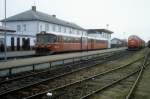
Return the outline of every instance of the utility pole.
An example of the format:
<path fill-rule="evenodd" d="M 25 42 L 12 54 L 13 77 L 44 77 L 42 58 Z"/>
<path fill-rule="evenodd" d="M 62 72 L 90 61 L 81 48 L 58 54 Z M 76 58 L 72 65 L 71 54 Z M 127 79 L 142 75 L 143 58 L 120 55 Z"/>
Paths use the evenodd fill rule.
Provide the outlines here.
<path fill-rule="evenodd" d="M 126 45 L 126 39 L 125 34 L 127 33 L 123 32 L 124 39 L 123 44 L 124 48 Z"/>
<path fill-rule="evenodd" d="M 4 10 L 5 14 L 5 19 L 4 23 L 5 27 L 4 40 L 4 45 L 5 43 L 4 50 L 4 55 L 5 53 L 4 58 L 6 62 L 7 60 L 7 38 L 6 25 L 6 0 L 5 0 L 4 4 L 5 2 L 4 6 L 5 4 L 5 12 Z"/>

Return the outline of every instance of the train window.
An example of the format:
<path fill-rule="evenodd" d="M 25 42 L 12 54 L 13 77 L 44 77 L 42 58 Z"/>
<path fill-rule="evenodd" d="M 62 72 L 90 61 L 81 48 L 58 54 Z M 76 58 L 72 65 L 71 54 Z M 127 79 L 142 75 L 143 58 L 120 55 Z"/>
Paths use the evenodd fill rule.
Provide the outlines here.
<path fill-rule="evenodd" d="M 75 42 L 78 43 L 79 43 L 79 38 L 75 38 Z"/>
<path fill-rule="evenodd" d="M 63 41 L 66 43 L 67 42 L 67 38 L 65 37 L 63 37 Z"/>
<path fill-rule="evenodd" d="M 46 35 L 37 35 L 37 42 L 42 43 L 50 43 L 48 42 L 52 43 L 57 41 L 57 36 L 53 35 L 48 35 L 50 34 Z"/>

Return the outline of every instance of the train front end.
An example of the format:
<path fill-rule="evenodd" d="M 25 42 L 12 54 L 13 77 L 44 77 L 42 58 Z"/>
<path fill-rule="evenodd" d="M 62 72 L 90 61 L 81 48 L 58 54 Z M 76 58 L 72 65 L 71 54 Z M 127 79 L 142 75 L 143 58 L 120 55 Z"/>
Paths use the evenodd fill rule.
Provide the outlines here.
<path fill-rule="evenodd" d="M 35 45 L 36 55 L 46 55 L 54 53 L 53 47 L 56 37 L 56 36 L 52 34 L 48 34 L 44 32 L 45 33 L 40 33 L 36 35 L 37 41 Z"/>
<path fill-rule="evenodd" d="M 137 36 L 133 35 L 129 37 L 128 40 L 128 50 L 138 50 L 144 47 L 145 46 L 145 42 Z"/>

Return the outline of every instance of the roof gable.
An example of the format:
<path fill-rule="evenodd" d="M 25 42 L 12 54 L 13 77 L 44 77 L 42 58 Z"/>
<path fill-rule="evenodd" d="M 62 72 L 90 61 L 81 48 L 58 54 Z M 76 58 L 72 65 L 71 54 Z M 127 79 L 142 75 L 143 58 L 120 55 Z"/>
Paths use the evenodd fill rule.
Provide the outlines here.
<path fill-rule="evenodd" d="M 73 23 L 62 20 L 52 16 L 53 15 L 49 15 L 38 11 L 35 11 L 31 9 L 31 10 L 26 11 L 16 15 L 9 17 L 5 20 L 6 19 L 1 20 L 1 22 L 7 21 L 6 22 L 21 21 L 32 21 L 36 20 L 39 21 L 43 21 L 55 24 L 66 26 L 71 27 L 76 29 L 85 30 L 83 28 Z"/>

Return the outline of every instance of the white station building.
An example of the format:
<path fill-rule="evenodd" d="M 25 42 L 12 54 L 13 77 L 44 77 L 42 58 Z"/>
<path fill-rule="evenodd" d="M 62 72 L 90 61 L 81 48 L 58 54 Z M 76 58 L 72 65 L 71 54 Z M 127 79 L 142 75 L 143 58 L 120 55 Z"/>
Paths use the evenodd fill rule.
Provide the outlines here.
<path fill-rule="evenodd" d="M 10 27 L 14 30 L 16 30 L 15 35 L 9 36 L 7 38 L 7 45 L 9 48 L 13 48 L 13 47 L 10 46 L 14 46 L 14 48 L 14 49 L 8 49 L 8 51 L 11 50 L 11 51 L 16 50 L 29 50 L 33 49 L 34 46 L 36 41 L 36 34 L 42 32 L 40 31 L 53 32 L 65 33 L 69 34 L 82 35 L 82 36 L 87 35 L 87 34 L 86 30 L 79 26 L 73 23 L 62 20 L 57 18 L 56 15 L 50 15 L 40 12 L 36 10 L 36 6 L 32 6 L 32 9 L 21 13 L 7 18 L 5 21 L 5 19 L 1 20 L 3 26 L 6 21 L 6 26 Z M 14 45 L 11 45 L 12 44 Z"/>

